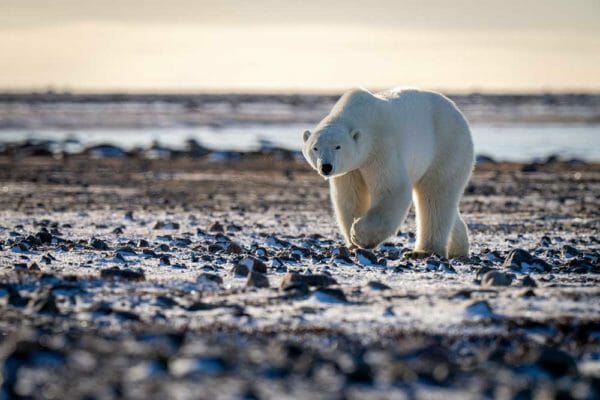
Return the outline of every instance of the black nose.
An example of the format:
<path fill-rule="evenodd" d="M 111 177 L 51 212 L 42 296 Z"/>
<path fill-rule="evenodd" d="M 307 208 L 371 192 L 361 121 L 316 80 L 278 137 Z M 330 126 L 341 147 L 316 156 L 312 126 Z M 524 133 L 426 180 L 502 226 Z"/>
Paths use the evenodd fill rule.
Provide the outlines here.
<path fill-rule="evenodd" d="M 321 170 L 324 175 L 327 175 L 332 171 L 333 167 L 331 164 L 324 164 L 321 166 Z"/>

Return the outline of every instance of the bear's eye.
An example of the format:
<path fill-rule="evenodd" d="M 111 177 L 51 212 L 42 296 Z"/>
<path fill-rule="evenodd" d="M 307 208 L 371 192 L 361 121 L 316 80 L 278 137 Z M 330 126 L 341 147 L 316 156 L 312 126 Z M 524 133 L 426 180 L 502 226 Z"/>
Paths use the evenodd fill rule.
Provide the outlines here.
<path fill-rule="evenodd" d="M 318 151 L 317 147 L 314 147 L 313 149 L 315 152 Z"/>
<path fill-rule="evenodd" d="M 339 145 L 334 148 L 337 150 L 341 149 L 341 146 Z"/>

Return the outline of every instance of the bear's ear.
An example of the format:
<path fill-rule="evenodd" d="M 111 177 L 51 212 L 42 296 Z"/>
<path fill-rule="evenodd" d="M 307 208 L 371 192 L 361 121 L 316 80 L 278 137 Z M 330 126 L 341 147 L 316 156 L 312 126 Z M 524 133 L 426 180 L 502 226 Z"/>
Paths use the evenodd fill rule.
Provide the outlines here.
<path fill-rule="evenodd" d="M 303 141 L 306 142 L 309 138 L 311 136 L 311 132 L 308 130 L 306 130 L 303 135 Z"/>
<path fill-rule="evenodd" d="M 358 130 L 354 130 L 351 132 L 351 136 L 355 141 L 359 141 L 358 140 L 361 135 L 361 132 Z"/>

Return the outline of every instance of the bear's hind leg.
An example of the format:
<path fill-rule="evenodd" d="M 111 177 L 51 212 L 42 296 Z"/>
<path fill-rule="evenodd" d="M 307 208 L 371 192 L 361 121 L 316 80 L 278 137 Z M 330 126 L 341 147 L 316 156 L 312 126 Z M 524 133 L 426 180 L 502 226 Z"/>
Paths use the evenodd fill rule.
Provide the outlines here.
<path fill-rule="evenodd" d="M 468 231 L 467 227 L 457 208 L 453 229 L 450 236 L 450 240 L 448 246 L 448 257 L 451 258 L 459 257 L 463 256 L 467 256 L 469 252 L 469 242 Z"/>
<path fill-rule="evenodd" d="M 417 239 L 414 254 L 410 253 L 406 255 L 409 258 L 418 258 L 433 254 L 443 257 L 447 257 L 448 253 L 447 249 L 450 235 L 455 223 L 457 209 L 460 195 L 457 191 L 434 182 L 429 182 L 426 180 L 421 182 L 415 187 L 414 194 L 414 201 L 416 210 L 417 226 Z"/>
<path fill-rule="evenodd" d="M 359 171 L 353 171 L 344 175 L 330 179 L 331 197 L 338 224 L 348 247 L 352 249 L 356 247 L 352 242 L 350 238 L 350 230 L 355 219 L 359 218 L 365 214 L 369 207 L 369 202 L 368 191 L 363 178 Z"/>

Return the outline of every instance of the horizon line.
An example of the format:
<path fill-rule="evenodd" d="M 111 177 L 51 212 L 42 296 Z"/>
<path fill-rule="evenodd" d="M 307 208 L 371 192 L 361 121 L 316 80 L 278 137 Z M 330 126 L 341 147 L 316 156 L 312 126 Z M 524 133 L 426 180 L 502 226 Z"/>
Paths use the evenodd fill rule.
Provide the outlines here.
<path fill-rule="evenodd" d="M 364 86 L 356 85 L 342 88 L 206 88 L 170 89 L 146 88 L 142 89 L 124 88 L 110 88 L 106 89 L 94 88 L 61 88 L 49 86 L 43 88 L 39 87 L 27 88 L 0 88 L 0 95 L 15 95 L 19 96 L 28 95 L 70 95 L 74 96 L 81 95 L 180 95 L 279 95 L 338 95 L 352 88 Z M 575 94 L 600 95 L 600 88 L 534 88 L 527 89 L 493 88 L 474 88 L 454 89 L 432 88 L 399 85 L 386 88 L 366 88 L 373 93 L 389 90 L 391 88 L 406 88 L 437 91 L 444 94 L 457 95 L 472 95 L 476 94 L 487 95 L 543 95 L 547 94 L 558 95 Z"/>

